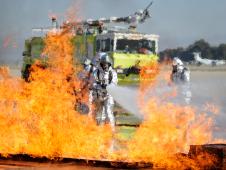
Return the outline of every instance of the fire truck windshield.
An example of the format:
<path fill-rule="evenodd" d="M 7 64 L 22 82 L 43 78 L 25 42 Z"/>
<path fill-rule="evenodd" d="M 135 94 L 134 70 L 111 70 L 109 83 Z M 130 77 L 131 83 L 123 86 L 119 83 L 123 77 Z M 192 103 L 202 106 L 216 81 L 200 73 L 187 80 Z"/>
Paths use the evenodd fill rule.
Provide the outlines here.
<path fill-rule="evenodd" d="M 121 39 L 118 39 L 117 42 L 116 47 L 116 51 L 120 52 L 129 53 L 135 53 L 148 54 L 155 53 L 154 48 L 154 43 L 156 42 L 149 40 L 145 39 L 137 40 Z"/>

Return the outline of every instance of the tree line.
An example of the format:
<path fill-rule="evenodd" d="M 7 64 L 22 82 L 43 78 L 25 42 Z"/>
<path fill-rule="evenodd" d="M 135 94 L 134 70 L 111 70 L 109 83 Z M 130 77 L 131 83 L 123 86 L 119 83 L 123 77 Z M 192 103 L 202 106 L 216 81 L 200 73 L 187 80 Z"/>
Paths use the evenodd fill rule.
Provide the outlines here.
<path fill-rule="evenodd" d="M 167 59 L 171 59 L 175 57 L 180 57 L 183 61 L 187 61 L 188 62 L 194 60 L 193 56 L 193 52 L 201 52 L 201 56 L 204 58 L 218 60 L 226 60 L 226 44 L 221 44 L 218 46 L 212 46 L 207 42 L 203 39 L 200 39 L 187 47 L 187 48 L 180 47 L 173 49 L 167 49 L 159 53 L 160 57 L 160 60 Z"/>

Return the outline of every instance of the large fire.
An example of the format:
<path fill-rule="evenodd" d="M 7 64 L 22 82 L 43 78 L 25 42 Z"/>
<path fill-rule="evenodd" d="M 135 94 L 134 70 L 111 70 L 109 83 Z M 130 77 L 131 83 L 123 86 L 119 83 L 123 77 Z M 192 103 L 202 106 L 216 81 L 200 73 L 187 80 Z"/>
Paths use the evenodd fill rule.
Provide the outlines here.
<path fill-rule="evenodd" d="M 87 115 L 82 115 L 75 110 L 76 101 L 82 97 L 77 90 L 82 87 L 82 83 L 76 76 L 81 69 L 77 64 L 74 68 L 73 47 L 71 41 L 72 35 L 66 31 L 62 31 L 57 33 L 49 33 L 45 39 L 45 48 L 43 52 L 43 56 L 48 56 L 48 67 L 44 68 L 40 67 L 40 63 L 36 63 L 32 68 L 32 73 L 29 84 L 18 78 L 11 78 L 7 68 L 1 68 L 0 73 L 0 151 L 2 155 L 25 153 L 36 157 L 45 156 L 50 158 L 59 157 L 65 157 L 95 159 L 103 159 L 133 161 L 153 162 L 155 166 L 179 168 L 185 168 L 189 166 L 198 168 L 198 165 L 178 153 L 187 153 L 190 144 L 203 144 L 211 141 L 211 134 L 212 120 L 203 113 L 199 115 L 193 108 L 186 106 L 179 106 L 172 103 L 167 103 L 160 100 L 159 96 L 145 97 L 148 91 L 151 91 L 154 85 L 158 85 L 157 77 L 160 76 L 160 68 L 157 63 L 152 63 L 144 68 L 147 72 L 141 69 L 141 76 L 145 79 L 141 83 L 141 88 L 138 100 L 144 114 L 144 121 L 136 131 L 134 137 L 123 144 L 124 148 L 122 150 L 112 151 L 111 147 L 115 140 L 109 125 L 97 126 L 94 120 L 88 119 Z"/>
<path fill-rule="evenodd" d="M 31 81 L 27 83 L 18 78 L 10 78 L 6 69 L 2 69 L 0 83 L 0 126 L 1 130 L 0 135 L 0 154 L 9 154 L 26 153 L 34 156 L 63 157 L 83 157 L 98 158 L 106 156 L 112 136 L 111 129 L 107 126 L 98 127 L 94 121 L 88 119 L 75 111 L 75 105 L 76 97 L 73 91 L 80 87 L 80 83 L 76 78 L 77 68 L 72 68 L 72 56 L 73 50 L 70 39 L 70 34 L 58 34 L 49 34 L 45 39 L 46 46 L 44 51 L 44 55 L 48 55 L 49 60 L 48 63 L 49 65 L 47 69 L 40 68 L 38 63 L 32 67 Z"/>

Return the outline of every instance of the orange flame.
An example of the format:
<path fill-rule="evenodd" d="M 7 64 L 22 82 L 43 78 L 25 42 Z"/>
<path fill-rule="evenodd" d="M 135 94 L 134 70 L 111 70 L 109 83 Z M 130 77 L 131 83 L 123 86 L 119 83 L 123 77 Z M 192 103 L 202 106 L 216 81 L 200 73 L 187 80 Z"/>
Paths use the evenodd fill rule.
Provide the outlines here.
<path fill-rule="evenodd" d="M 183 154 L 175 154 L 178 153 L 187 153 L 191 144 L 204 144 L 209 142 L 212 140 L 211 129 L 213 125 L 212 119 L 203 113 L 198 114 L 196 110 L 189 106 L 182 106 L 176 105 L 170 102 L 166 102 L 162 100 L 161 96 L 152 96 L 147 97 L 148 92 L 155 89 L 155 87 L 161 86 L 164 80 L 164 76 L 165 72 L 160 71 L 159 66 L 150 65 L 151 68 L 155 68 L 157 70 L 153 71 L 152 80 L 150 84 L 145 83 L 141 84 L 141 87 L 139 100 L 144 100 L 139 102 L 140 106 L 144 115 L 144 121 L 141 125 L 137 130 L 133 138 L 128 145 L 129 151 L 130 159 L 134 161 L 137 160 L 149 162 L 153 162 L 156 167 L 178 168 L 183 169 L 190 167 L 196 168 L 197 170 L 199 166 L 197 162 L 195 162 L 187 157 L 184 157 Z M 148 76 L 146 75 L 140 74 L 144 77 Z M 159 76 L 163 77 L 163 79 L 157 77 Z M 212 159 L 208 160 L 213 163 Z M 165 86 L 167 83 L 165 81 Z M 159 74 L 163 73 L 163 75 Z"/>
<path fill-rule="evenodd" d="M 50 33 L 45 40 L 46 46 L 44 53 L 49 57 L 48 68 L 42 69 L 36 63 L 32 68 L 31 83 L 26 83 L 19 79 L 14 79 L 7 76 L 1 76 L 0 83 L 0 128 L 2 129 L 0 133 L 0 154 L 9 154 L 26 153 L 35 156 L 43 156 L 54 157 L 58 156 L 67 157 L 83 157 L 94 158 L 107 157 L 109 145 L 112 137 L 111 130 L 109 126 L 98 127 L 94 121 L 90 120 L 76 112 L 74 108 L 75 106 L 76 97 L 73 90 L 80 87 L 80 82 L 76 79 L 77 68 L 73 68 L 72 63 L 72 56 L 73 50 L 69 34 L 62 34 L 54 35 Z"/>

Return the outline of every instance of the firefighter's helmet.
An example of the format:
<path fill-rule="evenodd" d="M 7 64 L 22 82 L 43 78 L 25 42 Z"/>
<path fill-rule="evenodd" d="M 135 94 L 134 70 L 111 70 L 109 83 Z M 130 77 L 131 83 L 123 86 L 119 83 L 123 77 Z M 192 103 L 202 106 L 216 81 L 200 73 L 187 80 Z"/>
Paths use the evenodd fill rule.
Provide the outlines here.
<path fill-rule="evenodd" d="M 100 59 L 100 63 L 103 64 L 107 64 L 111 66 L 113 64 L 112 60 L 108 54 L 106 53 L 101 53 Z"/>
<path fill-rule="evenodd" d="M 172 65 L 175 66 L 183 66 L 183 62 L 177 57 L 176 56 L 173 60 L 173 61 Z"/>
<path fill-rule="evenodd" d="M 91 60 L 87 58 L 85 58 L 84 63 L 84 65 L 90 65 L 91 64 Z"/>

